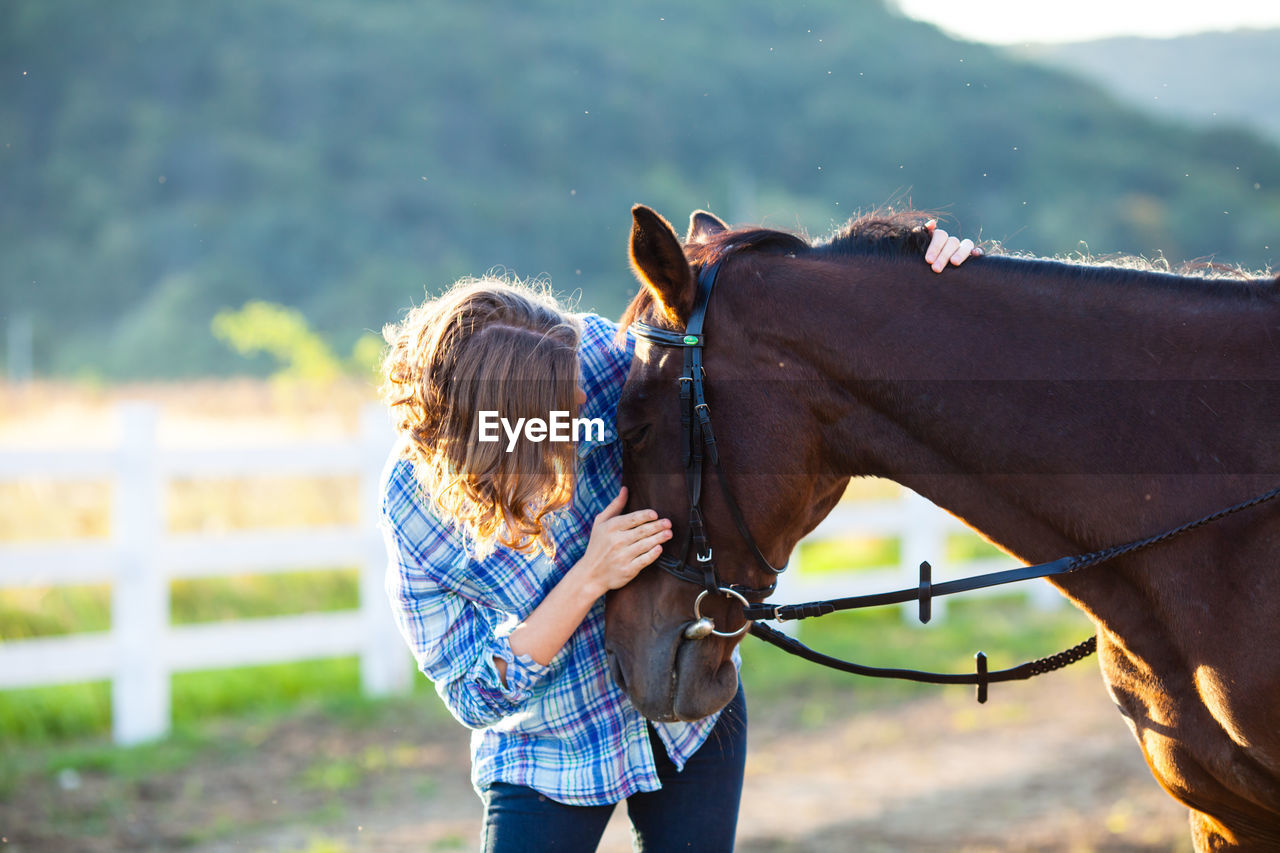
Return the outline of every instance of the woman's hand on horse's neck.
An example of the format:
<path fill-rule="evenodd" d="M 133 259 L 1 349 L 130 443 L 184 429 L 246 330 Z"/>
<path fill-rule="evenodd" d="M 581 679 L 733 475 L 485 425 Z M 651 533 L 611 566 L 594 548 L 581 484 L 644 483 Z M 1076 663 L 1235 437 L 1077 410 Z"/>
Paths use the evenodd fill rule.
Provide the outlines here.
<path fill-rule="evenodd" d="M 970 238 L 960 239 L 937 227 L 937 219 L 930 219 L 925 225 L 926 230 L 933 236 L 925 252 L 925 260 L 936 274 L 942 272 L 948 265 L 959 266 L 970 257 L 980 256 L 985 253 L 982 248 L 976 246 Z"/>

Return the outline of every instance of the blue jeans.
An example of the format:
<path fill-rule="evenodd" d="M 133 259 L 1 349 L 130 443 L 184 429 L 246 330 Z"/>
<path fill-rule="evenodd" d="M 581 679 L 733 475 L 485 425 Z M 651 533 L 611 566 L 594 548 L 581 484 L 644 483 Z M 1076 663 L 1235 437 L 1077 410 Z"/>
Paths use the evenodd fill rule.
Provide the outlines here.
<path fill-rule="evenodd" d="M 708 853 L 729 853 L 733 850 L 746 754 L 746 710 L 742 687 L 726 707 L 704 743 L 678 773 L 652 726 L 649 733 L 661 789 L 632 795 L 626 801 L 633 834 L 633 848 L 642 853 L 665 853 L 685 849 Z M 527 787 L 498 782 L 486 787 L 483 794 L 485 810 L 481 849 L 485 853 L 590 853 L 595 850 L 616 805 L 580 806 L 561 804 Z"/>

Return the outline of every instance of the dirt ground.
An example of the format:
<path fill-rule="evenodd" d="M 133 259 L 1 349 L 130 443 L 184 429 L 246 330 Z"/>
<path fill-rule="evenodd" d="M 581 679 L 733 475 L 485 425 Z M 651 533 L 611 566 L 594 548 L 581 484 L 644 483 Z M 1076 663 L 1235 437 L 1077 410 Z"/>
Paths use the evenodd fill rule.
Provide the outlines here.
<path fill-rule="evenodd" d="M 979 707 L 966 689 L 950 688 L 901 705 L 802 727 L 788 721 L 804 718 L 785 702 L 771 704 L 773 718 L 753 717 L 738 849 L 744 853 L 829 851 L 1188 850 L 1186 813 L 1153 782 L 1132 738 L 1107 697 L 1095 669 L 1086 665 L 1026 684 L 995 686 L 991 702 Z M 0 807 L 0 851 L 188 850 L 203 853 L 238 851 L 439 851 L 475 849 L 481 808 L 467 781 L 467 746 L 464 732 L 438 720 L 421 733 L 411 717 L 361 726 L 312 714 L 257 730 L 230 727 L 220 757 L 175 770 L 159 771 L 129 785 L 123 806 L 105 810 L 104 801 L 123 799 L 118 783 L 85 770 L 72 791 L 52 779 L 47 790 L 23 790 Z M 600 849 L 630 851 L 626 820 L 620 808 Z M 83 830 L 95 813 L 102 815 L 97 832 Z"/>

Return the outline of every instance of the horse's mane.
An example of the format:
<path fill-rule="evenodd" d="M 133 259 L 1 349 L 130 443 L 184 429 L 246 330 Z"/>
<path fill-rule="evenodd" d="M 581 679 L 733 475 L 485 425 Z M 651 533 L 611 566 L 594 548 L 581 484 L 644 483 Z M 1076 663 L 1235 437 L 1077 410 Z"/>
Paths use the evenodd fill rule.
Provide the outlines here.
<path fill-rule="evenodd" d="M 922 257 L 931 237 L 924 224 L 935 214 L 911 210 L 896 211 L 886 208 L 855 216 L 826 239 L 814 240 L 788 232 L 765 228 L 749 228 L 726 231 L 708 238 L 705 242 L 687 248 L 691 262 L 697 265 L 718 256 L 729 248 L 801 255 L 813 257 L 874 254 L 878 255 Z"/>
<path fill-rule="evenodd" d="M 699 267 L 711 262 L 731 248 L 735 251 L 749 249 L 753 251 L 800 256 L 856 254 L 907 255 L 922 257 L 930 238 L 923 224 L 933 215 L 921 211 L 882 209 L 861 215 L 856 215 L 826 240 L 814 241 L 790 232 L 760 227 L 732 229 L 709 236 L 702 242 L 685 246 L 685 250 L 691 264 Z M 623 331 L 643 316 L 653 303 L 653 295 L 643 286 L 626 309 L 620 322 Z"/>
<path fill-rule="evenodd" d="M 696 268 L 709 263 L 731 249 L 813 258 L 859 256 L 901 257 L 920 261 L 931 238 L 924 223 L 936 214 L 920 211 L 883 208 L 855 216 L 826 239 L 814 240 L 790 232 L 760 227 L 732 229 L 707 237 L 704 241 L 684 247 L 691 264 Z M 998 244 L 983 244 L 990 259 L 1015 264 L 1024 272 L 1066 274 L 1080 282 L 1121 283 L 1140 280 L 1165 284 L 1183 283 L 1187 278 L 1200 280 L 1213 289 L 1225 287 L 1256 293 L 1263 287 L 1280 293 L 1280 277 L 1268 273 L 1254 273 L 1201 258 L 1173 266 L 1162 258 L 1152 259 L 1124 254 L 1046 258 L 1020 253 L 1002 254 Z M 620 324 L 623 330 L 645 313 L 654 300 L 648 288 L 642 288 L 625 311 Z"/>

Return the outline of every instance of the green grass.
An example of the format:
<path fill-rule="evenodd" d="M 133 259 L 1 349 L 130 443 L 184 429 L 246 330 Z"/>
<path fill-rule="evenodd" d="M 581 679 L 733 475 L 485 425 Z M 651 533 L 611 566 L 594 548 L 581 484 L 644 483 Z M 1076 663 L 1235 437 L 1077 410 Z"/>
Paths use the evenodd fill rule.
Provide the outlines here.
<path fill-rule="evenodd" d="M 0 763 L 0 801 L 10 795 L 24 779 L 57 777 L 64 772 L 106 774 L 123 783 L 135 782 L 156 773 L 185 767 L 213 750 L 225 751 L 230 745 L 212 736 L 210 730 L 179 727 L 168 737 L 158 742 L 132 747 L 118 747 L 98 740 L 92 741 L 84 739 L 63 743 L 28 743 L 11 744 L 6 747 L 6 761 Z"/>
<path fill-rule="evenodd" d="M 976 533 L 957 533 L 948 535 L 946 542 L 945 559 L 950 562 L 957 563 L 973 560 L 994 558 L 1007 556 L 1003 551 Z"/>
<path fill-rule="evenodd" d="M 900 559 L 899 539 L 892 537 L 839 537 L 802 543 L 799 548 L 799 562 L 803 572 L 816 574 L 875 569 L 896 565 Z"/>
<path fill-rule="evenodd" d="M 822 573 L 868 570 L 896 566 L 901 560 L 900 540 L 895 537 L 847 536 L 802 543 L 798 551 L 803 572 Z M 955 533 L 947 536 L 943 553 L 937 558 L 948 563 L 957 563 L 1002 556 L 1004 552 L 974 533 Z"/>
<path fill-rule="evenodd" d="M 111 589 L 108 584 L 73 586 L 0 589 L 0 642 L 14 640 L 81 632 L 106 631 L 110 626 Z"/>
<path fill-rule="evenodd" d="M 115 842 L 111 849 L 135 849 L 124 843 L 130 825 L 141 819 L 158 834 L 150 839 L 169 850 L 212 841 L 235 840 L 260 827 L 275 825 L 327 827 L 342 820 L 351 797 L 361 800 L 370 786 L 385 793 L 390 778 L 400 787 L 435 784 L 429 775 L 419 779 L 415 771 L 434 760 L 424 754 L 422 739 L 446 734 L 454 744 L 465 743 L 465 734 L 433 698 L 419 693 L 374 701 L 357 695 L 316 697 L 289 705 L 242 712 L 233 718 L 188 720 L 161 741 L 129 747 L 114 746 L 102 736 L 42 744 L 18 743 L 0 747 L 0 825 L 24 823 L 31 849 L 79 849 L 83 839 L 102 838 Z M 224 814 L 207 802 L 227 799 L 229 787 L 255 801 L 235 814 Z M 243 777 L 245 769 L 264 774 L 261 784 Z"/>
<path fill-rule="evenodd" d="M 360 571 L 353 568 L 342 570 L 298 572 L 266 575 L 244 575 L 228 577 L 175 581 L 171 583 L 172 620 L 174 624 L 183 624 L 232 619 L 246 619 L 320 611 L 351 609 L 359 606 L 358 588 Z"/>
<path fill-rule="evenodd" d="M 277 709 L 310 699 L 359 695 L 358 665 L 355 657 L 176 674 L 171 682 L 174 723 L 179 725 L 212 717 L 265 709 Z M 305 612 L 350 609 L 358 606 L 358 571 L 354 569 L 224 577 L 175 581 L 170 584 L 172 624 L 185 624 L 243 618 L 259 618 Z M 110 687 L 106 681 L 0 692 L 0 744 L 19 742 L 46 742 L 103 734 L 110 730 Z M 110 626 L 111 589 L 108 585 L 0 590 L 0 639 L 7 640 L 107 630 Z"/>
<path fill-rule="evenodd" d="M 358 661 L 354 656 L 262 666 L 234 668 L 175 674 L 170 681 L 174 726 L 192 725 L 221 716 L 282 711 L 303 702 L 354 698 L 360 695 Z M 16 743 L 48 743 L 108 733 L 111 725 L 110 687 L 107 681 L 18 690 L 0 691 L 0 748 Z"/>
<path fill-rule="evenodd" d="M 358 607 L 358 569 L 340 569 L 269 574 L 250 574 L 172 581 L 170 585 L 170 608 L 172 624 L 189 624 L 222 620 L 258 618 L 299 613 L 348 609 Z M 0 589 L 0 641 L 108 630 L 110 626 L 111 586 L 106 584 L 93 585 Z"/>

